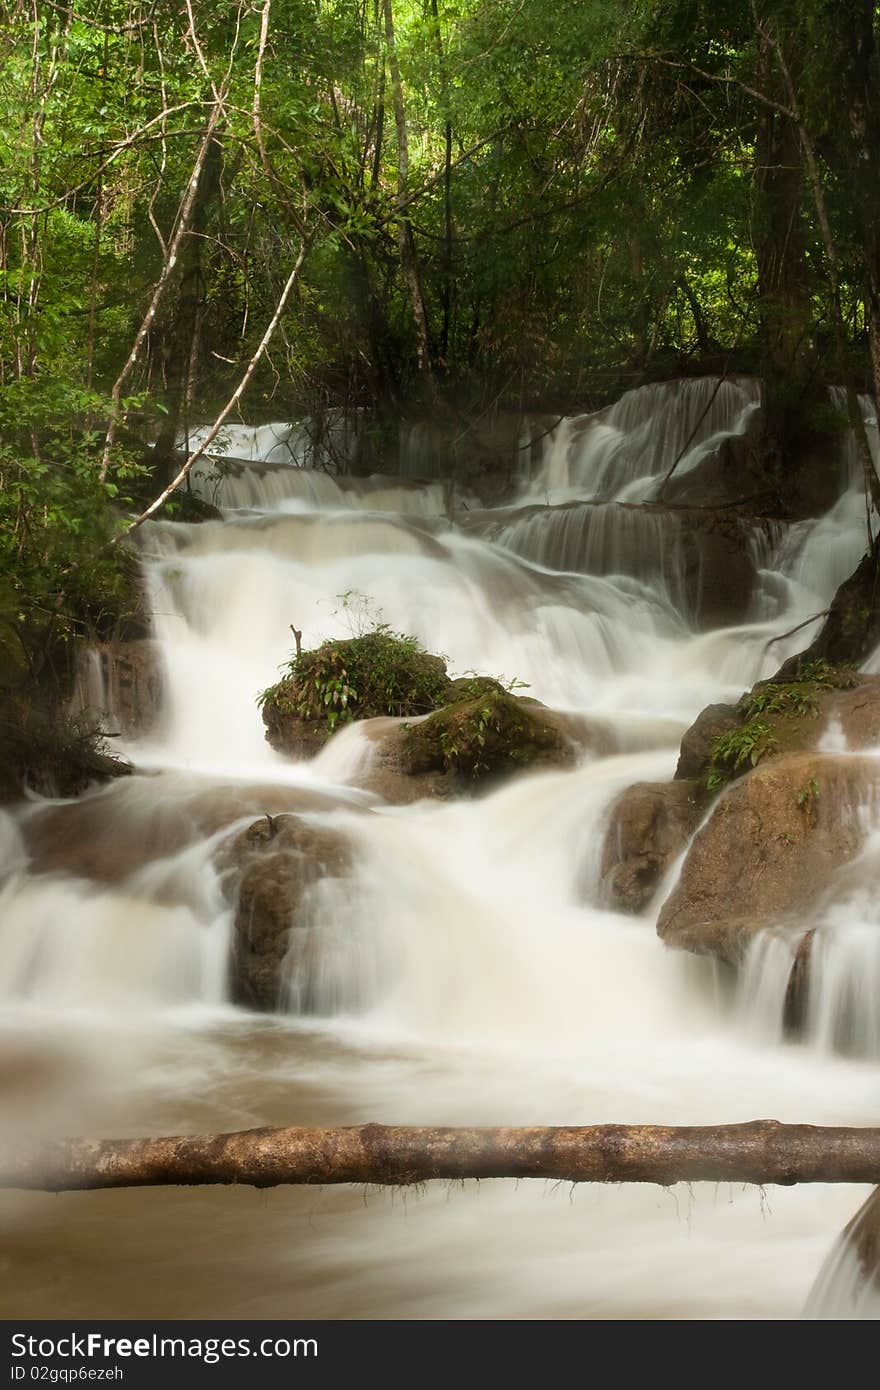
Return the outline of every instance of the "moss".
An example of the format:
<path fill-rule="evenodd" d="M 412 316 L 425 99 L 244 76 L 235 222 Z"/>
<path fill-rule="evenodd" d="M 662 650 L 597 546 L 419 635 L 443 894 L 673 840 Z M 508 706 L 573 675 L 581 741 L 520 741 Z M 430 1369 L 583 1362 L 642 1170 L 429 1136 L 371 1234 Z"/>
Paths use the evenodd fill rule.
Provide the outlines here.
<path fill-rule="evenodd" d="M 544 708 L 534 701 L 518 698 L 505 691 L 496 681 L 483 678 L 477 683 L 484 688 L 475 695 L 466 690 L 465 697 L 453 702 L 406 731 L 404 749 L 408 771 L 414 774 L 436 771 L 451 772 L 475 780 L 543 763 L 564 764 L 571 760 L 571 750 L 558 728 L 544 718 Z"/>

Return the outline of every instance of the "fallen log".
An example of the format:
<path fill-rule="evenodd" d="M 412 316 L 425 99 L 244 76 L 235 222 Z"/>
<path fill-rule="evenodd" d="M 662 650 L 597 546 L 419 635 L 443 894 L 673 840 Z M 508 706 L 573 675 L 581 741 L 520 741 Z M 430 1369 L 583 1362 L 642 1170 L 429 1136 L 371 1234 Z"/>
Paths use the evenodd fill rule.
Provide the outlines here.
<path fill-rule="evenodd" d="M 726 1126 L 692 1127 L 605 1125 L 585 1127 L 427 1128 L 371 1124 L 348 1128 L 266 1128 L 216 1135 L 109 1140 L 77 1139 L 5 1144 L 0 1152 L 0 1187 L 50 1191 L 169 1185 L 238 1184 L 261 1188 L 289 1184 L 413 1185 L 439 1179 L 539 1178 L 569 1182 L 643 1182 L 664 1185 L 696 1181 L 783 1185 L 811 1182 L 880 1184 L 880 1128 L 834 1128 L 784 1124 L 767 1120 Z"/>

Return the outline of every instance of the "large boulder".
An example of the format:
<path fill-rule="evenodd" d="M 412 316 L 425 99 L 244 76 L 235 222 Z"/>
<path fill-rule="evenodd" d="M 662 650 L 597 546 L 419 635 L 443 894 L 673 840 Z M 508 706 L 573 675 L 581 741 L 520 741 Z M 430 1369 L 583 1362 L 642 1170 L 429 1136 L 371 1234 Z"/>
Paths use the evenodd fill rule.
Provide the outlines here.
<path fill-rule="evenodd" d="M 744 622 L 749 616 L 757 579 L 752 543 L 754 526 L 727 511 L 700 508 L 682 509 L 676 511 L 680 529 L 679 559 L 681 575 L 693 620 L 699 629 L 708 630 Z"/>
<path fill-rule="evenodd" d="M 521 771 L 573 767 L 586 748 L 605 751 L 606 729 L 578 716 L 555 711 L 530 698 L 514 696 L 489 677 L 453 682 L 451 693 L 460 697 L 419 721 L 376 721 L 365 729 L 376 746 L 364 780 L 366 787 L 396 805 L 427 798 L 440 799 L 474 793 Z"/>
<path fill-rule="evenodd" d="M 855 756 L 811 753 L 774 757 L 734 783 L 718 800 L 710 817 L 693 839 L 676 886 L 661 909 L 656 931 L 668 945 L 739 964 L 755 934 L 769 927 L 788 927 L 795 936 L 803 935 L 806 914 L 817 906 L 832 874 L 857 855 L 866 835 L 860 811 L 866 797 L 874 793 L 880 781 L 880 768 L 872 760 Z"/>
<path fill-rule="evenodd" d="M 295 815 L 266 816 L 240 833 L 222 848 L 217 860 L 226 895 L 235 905 L 234 933 L 231 957 L 231 991 L 234 999 L 255 1008 L 270 1011 L 282 1004 L 285 988 L 285 962 L 291 947 L 292 933 L 312 927 L 313 896 L 317 883 L 345 877 L 351 869 L 350 843 L 342 833 Z"/>
<path fill-rule="evenodd" d="M 700 507 L 738 507 L 765 515 L 797 519 L 820 516 L 832 506 L 845 486 L 840 465 L 840 434 L 834 430 L 805 430 L 796 453 L 797 478 L 792 485 L 792 458 L 781 459 L 778 442 L 761 409 L 753 410 L 742 433 L 726 435 L 691 470 L 675 472 L 662 489 L 662 501 L 676 505 Z"/>
<path fill-rule="evenodd" d="M 690 781 L 705 777 L 709 767 L 714 746 L 717 739 L 740 726 L 741 720 L 736 706 L 718 703 L 704 708 L 682 738 L 675 778 Z"/>
<path fill-rule="evenodd" d="M 141 778 L 126 778 L 74 801 L 34 803 L 26 809 L 21 821 L 22 834 L 33 872 L 65 874 L 111 885 L 121 884 L 132 875 L 249 816 L 329 812 L 343 804 L 338 797 L 319 790 L 276 783 L 250 784 L 238 782 L 220 783 L 193 775 L 167 771 L 150 775 L 155 794 L 145 798 Z M 162 891 L 170 894 L 177 880 L 172 877 Z"/>
<path fill-rule="evenodd" d="M 700 788 L 693 782 L 679 781 L 668 783 L 640 783 L 627 788 L 613 804 L 603 846 L 601 865 L 601 884 L 603 896 L 612 907 L 625 913 L 639 913 L 649 904 L 675 860 L 684 850 L 699 821 L 701 810 Z"/>

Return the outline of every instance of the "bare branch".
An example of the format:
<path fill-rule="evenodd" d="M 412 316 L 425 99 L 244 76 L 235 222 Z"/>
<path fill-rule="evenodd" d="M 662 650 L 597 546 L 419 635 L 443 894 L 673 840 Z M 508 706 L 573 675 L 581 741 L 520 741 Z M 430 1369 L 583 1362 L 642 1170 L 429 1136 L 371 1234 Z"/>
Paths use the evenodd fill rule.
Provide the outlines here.
<path fill-rule="evenodd" d="M 37 1144 L 6 1141 L 0 1160 L 0 1187 L 52 1191 L 171 1185 L 243 1184 L 262 1188 L 290 1184 L 342 1184 L 412 1185 L 440 1179 L 538 1178 L 569 1182 L 636 1182 L 666 1185 L 696 1181 L 788 1185 L 799 1183 L 877 1183 L 880 1179 L 880 1128 L 818 1128 L 766 1120 L 726 1126 L 696 1127 L 605 1125 L 586 1127 L 432 1128 L 365 1125 L 349 1128 L 267 1128 L 217 1135 L 113 1140 L 65 1139 Z"/>
<path fill-rule="evenodd" d="M 213 107 L 178 214 L 175 230 L 167 248 L 167 252 L 146 313 L 139 328 L 129 355 L 111 390 L 111 412 L 99 475 L 102 482 L 106 479 L 119 422 L 122 391 L 138 361 L 166 288 L 173 274 L 181 244 L 188 233 L 198 190 L 205 163 L 223 108 L 222 95 Z"/>
<path fill-rule="evenodd" d="M 278 301 L 272 318 L 238 385 L 199 446 L 193 451 L 172 481 L 159 495 L 129 526 L 123 535 L 130 534 L 156 513 L 177 488 L 184 482 L 194 466 L 203 456 L 241 400 L 253 376 L 273 337 L 292 291 L 300 275 L 310 244 L 310 238 L 303 238 L 297 260 Z"/>

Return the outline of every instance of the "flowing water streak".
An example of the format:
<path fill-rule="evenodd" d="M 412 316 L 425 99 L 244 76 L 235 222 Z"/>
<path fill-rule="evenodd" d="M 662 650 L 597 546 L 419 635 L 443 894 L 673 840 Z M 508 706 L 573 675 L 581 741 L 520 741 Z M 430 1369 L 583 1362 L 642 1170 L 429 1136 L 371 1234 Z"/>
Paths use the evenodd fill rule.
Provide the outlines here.
<path fill-rule="evenodd" d="M 32 1085 L 2 1102 L 5 1114 L 38 1133 L 208 1132 L 265 1123 L 467 1123 L 726 1122 L 763 1116 L 830 1123 L 880 1119 L 870 1070 L 835 1053 L 772 1044 L 720 1007 L 708 963 L 662 949 L 649 918 L 622 918 L 600 906 L 598 886 L 603 832 L 613 798 L 631 782 L 665 780 L 673 771 L 680 732 L 708 702 L 734 698 L 799 644 L 766 642 L 810 612 L 821 578 L 782 575 L 767 545 L 761 567 L 776 578 L 776 606 L 740 628 L 693 634 L 675 588 L 660 580 L 668 534 L 640 513 L 609 506 L 586 541 L 587 564 L 540 534 L 567 528 L 543 510 L 506 540 L 456 528 L 444 486 L 333 478 L 292 467 L 233 471 L 224 522 L 146 525 L 140 532 L 165 680 L 164 719 L 148 741 L 128 745 L 141 768 L 157 768 L 70 806 L 33 805 L 0 829 L 6 860 L 2 989 L 9 1046 Z M 831 1187 L 773 1193 L 771 1219 L 756 1192 L 546 1191 L 539 1185 L 486 1184 L 460 1192 L 430 1191 L 412 1205 L 342 1192 L 113 1193 L 96 1200 L 2 1197 L 9 1310 L 71 1315 L 626 1317 L 797 1316 L 820 1261 L 862 1195 Z M 534 695 L 603 723 L 630 752 L 515 781 L 480 799 L 391 809 L 355 790 L 371 748 L 364 730 L 348 730 L 309 765 L 285 763 L 265 746 L 255 699 L 291 648 L 291 622 L 307 644 L 350 633 L 344 592 L 365 592 L 388 623 L 447 653 L 453 668 L 526 678 Z M 345 835 L 352 848 L 353 872 L 316 883 L 289 938 L 284 1016 L 261 1018 L 228 1007 L 223 978 L 232 927 L 217 855 L 243 825 L 286 809 Z M 613 496 L 670 466 L 709 403 L 694 449 L 742 422 L 755 397 L 753 385 L 692 383 L 632 393 L 593 424 L 566 422 L 531 451 L 562 491 Z M 128 1239 L 108 1244 L 109 1219 Z"/>
<path fill-rule="evenodd" d="M 626 393 L 615 405 L 589 416 L 565 417 L 547 439 L 542 463 L 532 488 L 534 499 L 558 502 L 580 497 L 643 501 L 653 494 L 655 480 L 668 472 L 677 461 L 676 474 L 688 473 L 730 433 L 743 433 L 760 399 L 760 385 L 753 379 L 702 378 L 643 386 Z"/>

